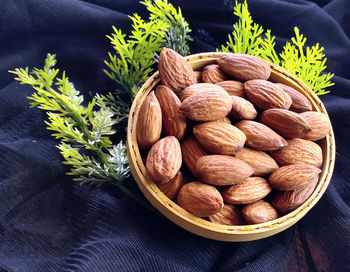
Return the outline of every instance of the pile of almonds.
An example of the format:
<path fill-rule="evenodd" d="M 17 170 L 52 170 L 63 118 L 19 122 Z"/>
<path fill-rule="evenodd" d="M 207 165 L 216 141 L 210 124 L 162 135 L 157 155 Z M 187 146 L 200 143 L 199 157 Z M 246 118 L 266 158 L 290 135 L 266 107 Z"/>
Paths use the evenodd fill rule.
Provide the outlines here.
<path fill-rule="evenodd" d="M 263 223 L 274 219 L 297 208 L 309 198 L 317 185 L 323 158 L 321 147 L 315 142 L 323 138 L 329 133 L 330 125 L 326 115 L 313 111 L 310 103 L 301 93 L 286 85 L 268 81 L 271 73 L 271 66 L 265 61 L 253 56 L 241 54 L 228 54 L 218 59 L 216 63 L 205 66 L 201 71 L 193 71 L 189 64 L 181 56 L 171 49 L 163 48 L 159 58 L 159 75 L 161 82 L 146 98 L 140 108 L 137 123 L 137 137 L 140 148 L 147 154 L 146 167 L 150 177 L 164 194 L 193 215 L 206 218 L 213 222 L 228 225 L 237 225 Z"/>

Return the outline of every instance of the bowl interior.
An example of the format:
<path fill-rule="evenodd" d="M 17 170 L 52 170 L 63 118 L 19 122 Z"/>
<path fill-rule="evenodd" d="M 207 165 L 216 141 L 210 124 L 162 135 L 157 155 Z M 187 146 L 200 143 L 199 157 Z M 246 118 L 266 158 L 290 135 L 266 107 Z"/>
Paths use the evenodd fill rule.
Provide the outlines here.
<path fill-rule="evenodd" d="M 161 192 L 153 181 L 148 177 L 145 165 L 141 156 L 136 137 L 136 124 L 140 107 L 148 93 L 154 88 L 159 81 L 158 71 L 156 72 L 145 83 L 140 90 L 134 101 L 130 111 L 127 132 L 127 148 L 130 166 L 132 174 L 141 190 L 145 196 L 152 204 L 156 208 L 165 216 L 176 224 L 193 233 L 207 238 L 224 241 L 249 241 L 267 237 L 282 231 L 294 224 L 304 216 L 318 201 L 325 191 L 330 181 L 334 166 L 335 150 L 335 143 L 332 127 L 329 133 L 325 138 L 318 142 L 322 149 L 323 153 L 323 164 L 319 182 L 314 192 L 305 203 L 295 210 L 275 220 L 265 223 L 252 225 L 236 226 L 229 226 L 217 224 L 208 221 L 194 216 L 169 199 Z M 286 84 L 294 88 L 305 95 L 312 104 L 314 110 L 324 113 L 328 116 L 325 107 L 318 97 L 302 82 L 297 78 L 278 66 L 271 64 L 272 70 L 271 76 L 269 80 Z M 199 70 L 206 65 L 215 63 L 217 59 L 226 53 L 203 53 L 189 56 L 188 55 L 187 60 L 194 70 Z"/>

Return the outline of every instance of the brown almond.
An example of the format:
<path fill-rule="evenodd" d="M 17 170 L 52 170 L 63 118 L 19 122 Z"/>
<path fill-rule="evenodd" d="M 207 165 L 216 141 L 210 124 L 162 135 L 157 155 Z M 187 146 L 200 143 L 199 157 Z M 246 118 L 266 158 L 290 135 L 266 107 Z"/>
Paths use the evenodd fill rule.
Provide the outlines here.
<path fill-rule="evenodd" d="M 310 125 L 311 129 L 311 131 L 307 133 L 304 137 L 300 137 L 309 140 L 315 141 L 319 140 L 323 138 L 329 133 L 330 129 L 330 122 L 327 116 L 323 113 L 312 111 L 308 111 L 300 114 Z"/>
<path fill-rule="evenodd" d="M 244 148 L 235 154 L 235 157 L 245 162 L 252 167 L 254 171 L 253 175 L 256 176 L 264 176 L 273 172 L 279 168 L 279 167 L 275 160 L 265 152 L 252 149 L 244 147 Z"/>
<path fill-rule="evenodd" d="M 269 63 L 257 57 L 251 55 L 241 54 L 228 54 L 216 60 L 221 69 L 227 74 L 238 80 L 245 81 L 253 79 L 262 79 L 267 80 L 270 76 L 271 72 L 271 68 Z"/>
<path fill-rule="evenodd" d="M 260 116 L 260 122 L 266 125 L 274 130 L 281 135 L 288 138 L 301 138 L 308 134 L 307 133 L 311 131 L 311 128 L 308 121 L 299 114 L 289 110 L 281 109 L 270 109 L 263 112 Z"/>
<path fill-rule="evenodd" d="M 247 100 L 243 98 L 236 96 L 231 96 L 232 101 L 232 105 L 231 114 L 234 117 L 239 119 L 243 119 L 252 120 L 256 118 L 257 114 L 257 112 L 253 104 Z"/>
<path fill-rule="evenodd" d="M 270 185 L 267 180 L 261 177 L 248 177 L 243 183 L 237 184 L 227 187 L 222 190 L 222 194 L 224 201 L 233 204 L 247 204 L 255 202 L 265 197 L 270 193 L 272 189 Z"/>
<path fill-rule="evenodd" d="M 160 105 L 153 90 L 145 99 L 140 108 L 138 117 L 137 122 L 137 127 L 136 132 L 139 145 L 141 149 L 146 149 L 153 145 L 157 141 L 159 140 L 161 134 L 162 126 L 162 115 Z"/>
<path fill-rule="evenodd" d="M 263 200 L 250 204 L 246 205 L 248 206 L 243 207 L 242 212 L 243 217 L 248 224 L 257 224 L 266 222 L 271 221 L 278 218 L 278 213 L 274 207 L 269 203 Z"/>
<path fill-rule="evenodd" d="M 243 148 L 246 138 L 243 132 L 234 126 L 223 122 L 214 121 L 214 122 L 203 123 L 198 125 L 194 127 L 193 132 L 197 140 L 207 151 L 218 154 L 227 155 L 233 155 L 237 152 Z"/>
<path fill-rule="evenodd" d="M 229 94 L 229 95 L 233 95 L 238 96 L 244 98 L 245 96 L 244 89 L 244 85 L 242 82 L 238 81 L 230 80 L 225 80 L 227 81 L 222 81 L 215 84 L 225 89 Z"/>
<path fill-rule="evenodd" d="M 199 182 L 195 181 L 186 184 L 181 188 L 178 194 L 177 199 L 178 204 L 184 209 L 194 215 L 200 217 L 206 217 L 214 214 L 220 211 L 224 205 L 222 197 L 218 190 L 213 186 Z"/>
<path fill-rule="evenodd" d="M 175 177 L 181 166 L 182 162 L 182 157 L 181 150 L 179 142 L 176 137 L 172 136 L 168 136 L 156 142 L 151 148 L 147 156 L 146 167 L 150 176 L 155 182 L 160 183 L 164 183 L 168 182 Z"/>
<path fill-rule="evenodd" d="M 308 184 L 304 187 L 300 189 L 291 191 L 277 191 L 274 195 L 272 199 L 272 205 L 278 210 L 285 213 L 293 210 L 299 207 L 300 206 L 311 196 L 315 189 L 318 183 L 319 177 L 314 175 L 314 179 Z"/>
<path fill-rule="evenodd" d="M 231 98 L 225 90 L 215 84 L 211 84 L 216 87 L 210 90 L 201 91 L 192 95 L 183 101 L 179 108 L 180 112 L 190 119 L 196 121 L 214 121 L 224 117 L 231 111 L 232 106 L 232 102 Z"/>
<path fill-rule="evenodd" d="M 163 85 L 159 85 L 156 90 L 156 96 L 159 102 L 162 112 L 162 119 L 165 130 L 166 135 L 171 136 L 175 136 L 178 140 L 182 139 L 185 133 L 186 127 L 186 117 L 179 112 L 179 107 L 181 103 L 180 99 L 179 99 L 174 92 L 167 87 Z"/>
<path fill-rule="evenodd" d="M 287 145 L 287 142 L 279 135 L 271 129 L 265 125 L 254 121 L 246 120 L 242 120 L 234 125 L 241 130 L 247 137 L 246 141 L 246 145 L 258 150 L 267 151 L 279 149 Z"/>
<path fill-rule="evenodd" d="M 182 90 L 190 85 L 194 84 L 196 81 L 196 77 L 194 72 L 189 64 L 183 57 L 173 50 L 168 48 L 163 48 L 160 54 L 159 59 L 158 65 L 159 75 L 161 82 L 172 90 L 178 95 Z"/>
<path fill-rule="evenodd" d="M 176 198 L 178 192 L 182 186 L 184 182 L 183 183 L 183 178 L 181 173 L 180 171 L 175 175 L 176 176 L 169 181 L 169 182 L 162 184 L 158 184 L 158 188 L 170 199 L 173 200 Z"/>
<path fill-rule="evenodd" d="M 194 71 L 196 80 L 196 83 L 202 83 L 202 78 L 201 80 L 202 76 L 202 72 L 200 71 Z"/>
<path fill-rule="evenodd" d="M 281 165 L 300 164 L 298 163 L 305 164 L 309 164 L 319 168 L 321 167 L 323 159 L 322 155 L 322 151 L 321 147 L 317 144 L 311 141 L 297 138 L 287 140 L 288 145 L 278 150 L 272 151 L 271 152 L 272 157 Z"/>
<path fill-rule="evenodd" d="M 236 184 L 241 183 L 247 178 L 252 175 L 253 169 L 249 165 L 242 161 L 236 158 L 230 156 L 222 155 L 208 155 L 206 156 L 200 157 L 197 161 L 196 169 L 202 181 L 213 185 L 222 186 Z"/>
<path fill-rule="evenodd" d="M 215 84 L 215 83 L 227 80 L 228 79 L 224 72 L 220 69 L 219 65 L 215 64 L 211 64 L 205 66 L 202 71 L 202 82 L 211 83 Z"/>
<path fill-rule="evenodd" d="M 274 83 L 283 89 L 291 98 L 292 99 L 292 103 L 289 109 L 290 110 L 296 112 L 312 111 L 312 106 L 308 99 L 301 93 L 299 92 L 295 89 L 291 87 L 281 83 Z"/>
<path fill-rule="evenodd" d="M 297 190 L 303 188 L 309 183 L 316 178 L 318 179 L 319 175 L 321 171 L 320 169 L 314 166 L 305 164 L 294 164 L 292 165 L 284 166 L 278 169 L 273 173 L 269 176 L 269 181 L 272 187 L 278 190 L 283 191 Z"/>
<path fill-rule="evenodd" d="M 203 156 L 207 155 L 207 154 L 201 146 L 195 139 L 194 137 L 189 137 L 184 139 L 181 143 L 181 148 L 183 160 L 190 171 L 195 177 L 198 177 L 196 170 L 196 164 L 198 159 Z"/>
<path fill-rule="evenodd" d="M 247 97 L 251 102 L 259 108 L 263 110 L 271 109 L 272 108 L 276 108 L 289 109 L 292 103 L 290 96 L 285 92 L 284 92 L 282 88 L 275 84 L 269 81 L 263 80 L 250 80 L 244 83 L 244 90 Z"/>
<path fill-rule="evenodd" d="M 243 225 L 244 223 L 243 217 L 242 217 L 240 209 L 230 204 L 226 203 L 224 203 L 224 207 L 217 213 L 210 216 L 209 215 L 209 220 L 214 223 L 218 224 L 227 225 Z"/>

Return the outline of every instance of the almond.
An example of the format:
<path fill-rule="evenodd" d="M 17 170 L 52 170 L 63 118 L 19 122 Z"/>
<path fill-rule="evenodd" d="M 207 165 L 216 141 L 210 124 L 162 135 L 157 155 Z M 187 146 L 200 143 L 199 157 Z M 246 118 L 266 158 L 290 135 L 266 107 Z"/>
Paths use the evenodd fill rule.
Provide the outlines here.
<path fill-rule="evenodd" d="M 195 84 L 194 84 L 185 88 L 180 94 L 180 98 L 181 102 L 182 102 L 186 99 L 194 94 L 198 93 L 202 91 L 207 91 L 218 90 L 222 91 L 222 89 L 221 88 L 217 88 L 216 85 L 209 83 L 197 83 Z"/>
<path fill-rule="evenodd" d="M 266 125 L 271 128 L 277 132 L 281 135 L 288 138 L 301 138 L 311 131 L 311 128 L 308 121 L 305 120 L 300 114 L 293 112 L 289 110 L 281 109 L 270 109 L 263 112 L 260 116 L 260 122 Z"/>
<path fill-rule="evenodd" d="M 165 183 L 170 181 L 176 175 L 180 168 L 182 163 L 182 159 L 181 150 L 179 142 L 176 137 L 172 136 L 168 136 L 156 142 L 151 148 L 147 156 L 146 167 L 151 177 L 155 182 L 160 183 Z"/>
<path fill-rule="evenodd" d="M 222 197 L 218 190 L 213 186 L 199 182 L 195 181 L 186 184 L 181 188 L 178 194 L 177 199 L 178 204 L 184 209 L 196 216 L 201 217 L 206 217 L 214 214 L 220 211 L 224 205 Z"/>
<path fill-rule="evenodd" d="M 283 89 L 291 98 L 292 99 L 292 103 L 290 107 L 290 110 L 296 112 L 312 111 L 312 106 L 308 99 L 302 94 L 295 89 L 291 87 L 281 83 L 274 83 Z"/>
<path fill-rule="evenodd" d="M 197 177 L 196 166 L 197 160 L 201 157 L 207 155 L 207 154 L 204 150 L 198 143 L 195 139 L 194 137 L 189 137 L 184 139 L 181 143 L 181 148 L 183 160 L 185 163 L 187 167 L 194 176 Z"/>
<path fill-rule="evenodd" d="M 215 83 L 227 80 L 227 77 L 224 72 L 220 69 L 219 65 L 215 64 L 211 64 L 206 66 L 205 66 L 202 71 L 202 82 L 211 83 L 215 84 Z"/>
<path fill-rule="evenodd" d="M 252 175 L 253 169 L 249 165 L 242 161 L 236 158 L 230 156 L 222 155 L 209 155 L 198 158 L 196 168 L 201 180 L 205 182 L 213 185 L 222 186 L 236 184 L 241 183 L 247 178 Z"/>
<path fill-rule="evenodd" d="M 270 175 L 269 180 L 272 187 L 278 190 L 283 191 L 297 190 L 304 187 L 313 180 L 318 178 L 321 171 L 320 169 L 314 166 L 305 164 L 294 164 L 292 165 L 284 166 L 280 168 Z"/>
<path fill-rule="evenodd" d="M 248 224 L 257 224 L 267 222 L 278 218 L 278 213 L 274 207 L 269 203 L 263 200 L 260 200 L 260 201 L 250 204 L 246 206 L 242 209 L 242 213 L 243 217 Z"/>
<path fill-rule="evenodd" d="M 182 139 L 185 133 L 186 127 L 186 117 L 179 112 L 179 107 L 181 103 L 180 99 L 176 96 L 174 92 L 167 87 L 163 85 L 159 85 L 156 90 L 156 96 L 159 102 L 162 112 L 162 119 L 166 134 L 170 136 L 175 136 L 178 140 Z"/>
<path fill-rule="evenodd" d="M 158 65 L 159 75 L 161 82 L 172 90 L 177 94 L 178 94 L 185 88 L 190 85 L 194 84 L 196 81 L 196 77 L 194 72 L 189 64 L 183 57 L 173 50 L 168 48 L 163 48 L 160 54 L 159 59 Z"/>
<path fill-rule="evenodd" d="M 319 140 L 323 138 L 329 133 L 330 129 L 330 122 L 328 118 L 325 114 L 318 112 L 312 111 L 308 111 L 300 114 L 310 125 L 311 129 L 311 131 L 307 133 L 304 137 L 300 137 L 309 140 L 315 141 Z"/>
<path fill-rule="evenodd" d="M 231 111 L 232 106 L 232 102 L 231 98 L 227 92 L 219 86 L 212 84 L 214 89 L 205 90 L 199 92 L 192 95 L 184 100 L 180 106 L 180 112 L 190 119 L 196 121 L 214 121 L 224 117 Z"/>
<path fill-rule="evenodd" d="M 157 141 L 159 140 L 161 134 L 162 126 L 162 115 L 160 105 L 153 91 L 145 98 L 145 99 L 140 108 L 138 117 L 137 122 L 137 127 L 136 132 L 139 145 L 141 149 L 146 149 L 153 145 Z"/>
<path fill-rule="evenodd" d="M 232 105 L 231 114 L 234 117 L 239 119 L 243 119 L 252 120 L 256 118 L 257 114 L 257 112 L 253 104 L 247 100 L 243 98 L 236 96 L 231 96 L 232 101 Z"/>
<path fill-rule="evenodd" d="M 225 203 L 222 209 L 217 213 L 210 216 L 209 217 L 210 221 L 217 224 L 228 225 L 243 225 L 244 221 L 242 217 L 240 209 L 230 204 L 226 203 Z"/>
<path fill-rule="evenodd" d="M 221 69 L 227 74 L 238 80 L 245 81 L 253 79 L 262 79 L 267 80 L 270 76 L 271 72 L 271 68 L 269 63 L 257 57 L 249 55 L 243 54 L 228 54 L 216 60 Z"/>
<path fill-rule="evenodd" d="M 254 121 L 244 120 L 235 124 L 235 126 L 241 130 L 247 137 L 246 141 L 246 145 L 258 150 L 268 151 L 273 150 L 279 149 L 287 145 L 287 142 L 279 135 L 271 129 L 263 124 Z"/>
<path fill-rule="evenodd" d="M 284 191 L 276 192 L 273 197 L 272 200 L 272 204 L 275 208 L 284 213 L 289 212 L 299 207 L 300 206 L 311 196 L 315 189 L 317 185 L 319 180 L 318 176 L 314 176 L 314 179 L 308 184 L 304 187 L 300 189 L 291 191 Z"/>
<path fill-rule="evenodd" d="M 261 177 L 249 177 L 242 183 L 233 185 L 222 190 L 222 194 L 224 201 L 233 204 L 247 204 L 255 202 L 265 197 L 270 193 L 272 189 L 270 185 L 267 180 Z"/>
<path fill-rule="evenodd" d="M 243 98 L 245 97 L 244 90 L 244 84 L 238 81 L 230 80 L 226 80 L 215 84 L 223 88 L 231 95 L 233 95 L 238 96 Z"/>
<path fill-rule="evenodd" d="M 285 92 L 284 92 L 282 88 L 275 84 L 271 82 L 264 80 L 250 80 L 244 83 L 244 90 L 247 97 L 251 102 L 259 108 L 263 110 L 274 108 L 278 108 L 289 109 L 292 103 L 290 96 Z"/>
<path fill-rule="evenodd" d="M 235 157 L 245 162 L 252 167 L 254 171 L 253 175 L 256 176 L 264 176 L 273 172 L 279 168 L 279 167 L 275 160 L 270 156 L 266 153 L 262 151 L 255 150 L 248 148 L 244 147 L 244 148 L 235 154 Z"/>
<path fill-rule="evenodd" d="M 178 192 L 182 186 L 184 182 L 183 183 L 183 178 L 181 173 L 180 171 L 175 175 L 176 176 L 169 181 L 169 182 L 162 184 L 158 184 L 158 188 L 170 199 L 173 200 L 176 198 Z"/>
<path fill-rule="evenodd" d="M 218 154 L 227 155 L 234 155 L 238 151 L 242 149 L 246 139 L 244 133 L 234 126 L 223 122 L 214 121 L 214 122 L 203 123 L 198 125 L 194 127 L 193 132 L 195 136 L 198 141 L 207 151 Z"/>
<path fill-rule="evenodd" d="M 201 80 L 202 76 L 202 72 L 200 71 L 194 71 L 196 80 L 196 83 L 202 83 L 202 78 Z"/>
<path fill-rule="evenodd" d="M 317 144 L 311 141 L 297 138 L 287 140 L 288 145 L 280 149 L 271 152 L 272 157 L 281 165 L 300 164 L 298 163 L 305 164 L 309 164 L 320 168 L 323 160 L 321 147 Z"/>

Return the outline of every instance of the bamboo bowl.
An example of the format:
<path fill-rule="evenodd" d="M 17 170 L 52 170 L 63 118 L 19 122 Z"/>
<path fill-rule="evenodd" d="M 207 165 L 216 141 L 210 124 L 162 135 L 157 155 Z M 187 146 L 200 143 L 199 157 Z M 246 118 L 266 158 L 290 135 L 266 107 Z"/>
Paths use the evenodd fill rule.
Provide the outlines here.
<path fill-rule="evenodd" d="M 302 218 L 320 199 L 324 193 L 330 181 L 334 169 L 335 153 L 335 141 L 332 127 L 327 136 L 319 142 L 323 151 L 323 164 L 319 182 L 315 190 L 308 200 L 297 209 L 275 220 L 265 223 L 252 225 L 236 226 L 228 226 L 213 223 L 201 218 L 196 217 L 191 214 L 166 197 L 158 188 L 156 184 L 147 176 L 147 171 L 139 150 L 136 134 L 136 125 L 141 104 L 149 93 L 159 81 L 158 71 L 149 78 L 141 88 L 133 103 L 130 111 L 127 132 L 127 150 L 131 172 L 137 183 L 141 191 L 156 209 L 173 222 L 184 229 L 200 236 L 216 240 L 233 242 L 236 241 L 250 241 L 259 239 L 274 235 L 290 227 Z M 269 80 L 289 85 L 305 95 L 312 104 L 314 110 L 324 113 L 328 116 L 325 107 L 319 98 L 300 80 L 285 70 L 278 66 L 271 64 L 272 72 Z M 195 71 L 209 64 L 215 63 L 215 61 L 226 53 L 202 53 L 185 57 Z"/>

